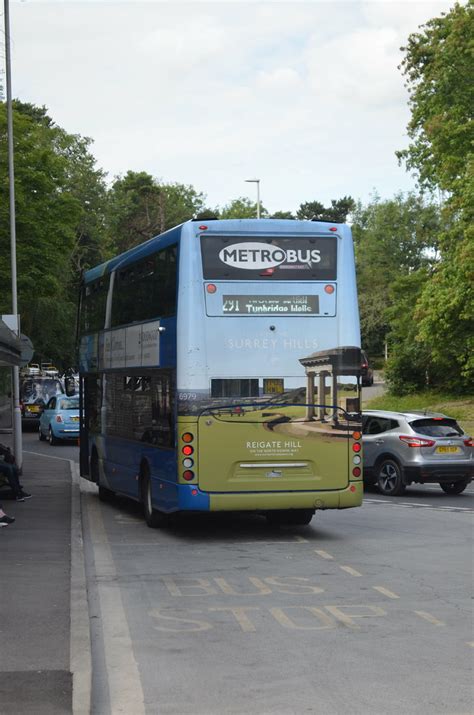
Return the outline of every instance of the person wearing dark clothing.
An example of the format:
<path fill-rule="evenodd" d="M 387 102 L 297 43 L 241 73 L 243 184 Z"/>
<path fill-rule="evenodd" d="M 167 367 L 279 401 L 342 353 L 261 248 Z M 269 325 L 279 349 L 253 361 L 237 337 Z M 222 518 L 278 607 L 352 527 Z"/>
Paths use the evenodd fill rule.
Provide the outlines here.
<path fill-rule="evenodd" d="M 19 480 L 19 476 L 18 469 L 15 462 L 15 458 L 9 447 L 0 444 L 0 455 L 3 456 L 3 460 L 0 459 L 0 474 L 3 474 L 6 478 L 16 501 L 24 501 L 32 496 L 30 493 L 25 492 Z"/>

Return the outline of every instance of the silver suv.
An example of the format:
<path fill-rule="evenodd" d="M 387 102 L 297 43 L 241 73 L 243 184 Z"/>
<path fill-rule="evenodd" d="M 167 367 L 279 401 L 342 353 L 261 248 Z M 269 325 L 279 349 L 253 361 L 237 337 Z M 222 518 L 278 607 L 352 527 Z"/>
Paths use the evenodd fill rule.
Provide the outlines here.
<path fill-rule="evenodd" d="M 401 495 L 410 483 L 438 483 L 446 494 L 461 494 L 474 477 L 473 439 L 466 435 L 454 419 L 438 413 L 418 412 L 395 412 L 374 410 L 364 412 L 362 416 L 363 425 L 364 483 L 376 485 L 381 493 L 388 496 Z"/>

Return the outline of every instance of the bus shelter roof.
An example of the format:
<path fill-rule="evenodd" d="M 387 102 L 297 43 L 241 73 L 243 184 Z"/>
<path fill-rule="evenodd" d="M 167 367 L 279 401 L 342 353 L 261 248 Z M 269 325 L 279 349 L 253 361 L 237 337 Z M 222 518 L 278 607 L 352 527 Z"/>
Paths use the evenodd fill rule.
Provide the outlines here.
<path fill-rule="evenodd" d="M 17 335 L 12 331 L 8 327 L 3 320 L 0 320 L 0 366 L 19 366 L 21 363 L 21 342 Z"/>

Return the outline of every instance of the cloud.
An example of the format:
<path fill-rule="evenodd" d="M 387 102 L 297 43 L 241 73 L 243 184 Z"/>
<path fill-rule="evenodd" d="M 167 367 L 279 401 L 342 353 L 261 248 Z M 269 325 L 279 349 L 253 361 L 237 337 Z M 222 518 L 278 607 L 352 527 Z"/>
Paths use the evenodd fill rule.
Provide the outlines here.
<path fill-rule="evenodd" d="M 364 198 L 376 187 L 382 196 L 413 186 L 411 178 L 397 164 L 394 151 L 406 145 L 407 98 L 398 66 L 402 57 L 399 48 L 420 23 L 450 7 L 448 2 L 220 2 L 48 2 L 12 3 L 13 95 L 49 108 L 52 118 L 67 130 L 93 137 L 96 160 L 111 176 L 131 170 L 145 170 L 164 180 L 191 184 L 208 195 L 209 205 L 224 204 L 242 194 L 253 196 L 253 187 L 243 182 L 252 175 L 261 178 L 262 201 L 271 210 L 295 208 L 303 201 L 314 199 L 325 201 L 348 194 Z"/>

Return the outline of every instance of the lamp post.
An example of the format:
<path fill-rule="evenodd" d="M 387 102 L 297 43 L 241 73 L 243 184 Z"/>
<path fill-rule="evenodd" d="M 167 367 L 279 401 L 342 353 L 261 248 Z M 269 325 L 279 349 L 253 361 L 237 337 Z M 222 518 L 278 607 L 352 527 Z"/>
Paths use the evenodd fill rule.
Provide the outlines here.
<path fill-rule="evenodd" d="M 247 179 L 249 180 L 244 180 L 248 183 L 255 183 L 257 186 L 257 219 L 260 219 L 260 179 Z"/>
<path fill-rule="evenodd" d="M 10 219 L 11 253 L 12 310 L 16 323 L 16 333 L 20 338 L 20 328 L 18 311 L 17 290 L 16 232 L 15 198 L 14 179 L 13 127 L 12 104 L 11 73 L 10 38 L 10 27 L 9 0 L 4 0 L 5 51 L 6 77 L 7 103 L 8 164 L 9 176 L 9 197 Z M 13 417 L 13 426 L 14 452 L 19 470 L 22 471 L 22 443 L 21 416 L 19 394 L 19 366 L 13 366 L 12 374 L 14 406 Z"/>

